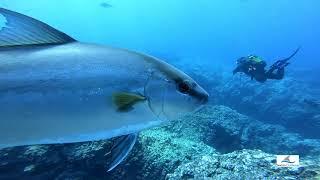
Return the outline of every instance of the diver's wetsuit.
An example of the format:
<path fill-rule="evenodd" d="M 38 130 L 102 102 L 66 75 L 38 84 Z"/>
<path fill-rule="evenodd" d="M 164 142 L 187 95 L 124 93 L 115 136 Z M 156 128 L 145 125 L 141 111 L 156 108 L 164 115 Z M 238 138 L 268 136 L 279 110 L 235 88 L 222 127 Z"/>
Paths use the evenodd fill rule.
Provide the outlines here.
<path fill-rule="evenodd" d="M 280 67 L 282 68 L 275 68 L 277 69 L 273 68 L 269 69 L 266 74 L 267 79 L 274 79 L 278 80 L 283 79 L 284 75 L 284 67 Z M 276 73 L 275 71 L 276 69 Z"/>
<path fill-rule="evenodd" d="M 268 79 L 275 79 L 279 80 L 283 78 L 284 76 L 284 67 L 280 68 L 270 68 L 269 70 L 265 70 L 266 65 L 265 61 L 262 61 L 258 63 L 253 62 L 249 59 L 246 58 L 248 57 L 244 57 L 240 59 L 242 60 L 241 61 L 237 67 L 233 70 L 233 74 L 234 74 L 238 72 L 242 72 L 251 77 L 251 79 L 254 79 L 259 82 L 264 82 Z"/>
<path fill-rule="evenodd" d="M 237 62 L 238 66 L 233 70 L 233 74 L 235 74 L 238 72 L 242 72 L 251 77 L 251 79 L 255 79 L 259 82 L 264 82 L 268 79 L 274 79 L 279 80 L 283 79 L 284 75 L 284 69 L 288 64 L 289 66 L 288 60 L 289 60 L 298 52 L 300 48 L 298 48 L 291 56 L 282 60 L 277 61 L 271 66 L 269 70 L 265 70 L 266 65 L 267 65 L 265 61 L 261 60 L 258 56 L 252 56 L 252 55 L 238 59 Z"/>

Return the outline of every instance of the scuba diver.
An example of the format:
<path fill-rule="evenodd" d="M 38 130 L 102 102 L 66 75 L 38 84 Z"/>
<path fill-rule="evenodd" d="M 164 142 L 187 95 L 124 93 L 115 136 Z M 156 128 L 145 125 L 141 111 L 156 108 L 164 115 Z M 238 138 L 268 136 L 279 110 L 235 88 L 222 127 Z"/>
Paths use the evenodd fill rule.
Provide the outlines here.
<path fill-rule="evenodd" d="M 252 81 L 254 79 L 259 82 L 263 83 L 264 82 L 268 79 L 274 79 L 279 80 L 283 79 L 284 75 L 284 68 L 290 64 L 290 62 L 288 62 L 291 58 L 295 56 L 300 49 L 300 47 L 295 50 L 295 51 L 290 57 L 280 60 L 276 61 L 273 65 L 270 66 L 269 70 L 265 70 L 266 65 L 267 65 L 265 61 L 264 61 L 259 57 L 255 55 L 250 55 L 246 57 L 242 57 L 237 60 L 237 67 L 233 70 L 233 74 L 235 74 L 239 72 L 242 72 L 247 75 L 251 77 Z"/>

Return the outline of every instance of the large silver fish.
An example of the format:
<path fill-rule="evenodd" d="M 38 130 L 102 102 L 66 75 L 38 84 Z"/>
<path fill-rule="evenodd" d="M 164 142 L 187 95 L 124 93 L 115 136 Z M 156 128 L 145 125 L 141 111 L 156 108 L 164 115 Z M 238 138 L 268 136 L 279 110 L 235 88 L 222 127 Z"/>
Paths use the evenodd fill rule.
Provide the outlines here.
<path fill-rule="evenodd" d="M 167 120 L 173 120 L 197 109 L 208 101 L 208 94 L 197 83 L 184 73 L 170 65 L 156 58 L 128 50 L 90 44 L 81 43 L 44 23 L 27 16 L 8 10 L 0 8 L 0 14 L 6 18 L 6 26 L 0 30 L 0 148 L 24 145 L 79 142 L 113 138 L 118 137 L 116 144 L 112 150 L 113 156 L 109 171 L 118 165 L 127 155 L 136 141 L 136 133 L 143 129 L 158 125 Z"/>

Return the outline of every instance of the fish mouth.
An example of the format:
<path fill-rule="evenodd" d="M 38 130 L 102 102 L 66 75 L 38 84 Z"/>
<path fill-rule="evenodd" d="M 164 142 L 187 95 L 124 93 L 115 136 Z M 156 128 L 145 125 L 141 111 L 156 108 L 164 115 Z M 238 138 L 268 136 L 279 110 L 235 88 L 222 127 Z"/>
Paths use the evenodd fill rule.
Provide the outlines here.
<path fill-rule="evenodd" d="M 199 86 L 200 87 L 198 87 L 190 92 L 190 96 L 191 96 L 196 99 L 197 99 L 200 104 L 202 105 L 208 103 L 209 99 L 209 95 L 203 88 Z"/>
<path fill-rule="evenodd" d="M 152 112 L 157 118 L 158 120 L 163 121 L 169 121 L 181 118 L 187 115 L 190 115 L 199 111 L 205 107 L 205 104 L 207 104 L 209 100 L 209 96 L 207 93 L 203 93 L 199 94 L 195 97 L 191 97 L 187 98 L 192 105 L 191 106 L 187 105 L 186 107 L 182 108 L 181 106 L 175 105 L 171 105 L 167 102 L 168 100 L 165 91 L 159 103 L 158 101 L 158 105 L 155 105 L 152 99 L 148 98 L 148 104 L 149 108 Z M 178 112 L 181 111 L 180 113 Z"/>
<path fill-rule="evenodd" d="M 203 105 L 208 103 L 209 99 L 209 94 L 205 92 L 205 94 L 202 94 L 200 97 L 200 103 Z"/>

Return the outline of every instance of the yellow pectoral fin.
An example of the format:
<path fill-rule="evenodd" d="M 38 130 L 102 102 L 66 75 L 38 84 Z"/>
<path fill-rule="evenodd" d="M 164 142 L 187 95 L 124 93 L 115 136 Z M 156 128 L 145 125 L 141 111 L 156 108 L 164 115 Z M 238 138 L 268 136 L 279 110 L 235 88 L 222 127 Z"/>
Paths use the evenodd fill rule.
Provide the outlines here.
<path fill-rule="evenodd" d="M 134 104 L 138 103 L 138 102 L 146 100 L 147 99 L 143 96 L 139 94 L 135 93 L 122 92 L 112 93 L 112 100 L 113 102 L 116 106 L 119 111 L 123 111 L 130 110 Z"/>

